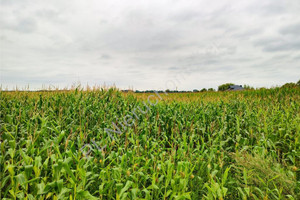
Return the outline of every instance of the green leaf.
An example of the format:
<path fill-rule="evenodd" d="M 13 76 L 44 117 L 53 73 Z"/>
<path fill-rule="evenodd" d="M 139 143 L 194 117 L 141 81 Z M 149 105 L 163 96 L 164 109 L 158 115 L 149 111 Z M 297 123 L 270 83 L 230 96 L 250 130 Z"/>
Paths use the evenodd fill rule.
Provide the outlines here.
<path fill-rule="evenodd" d="M 80 200 L 98 200 L 98 198 L 93 196 L 94 195 L 91 195 L 89 191 L 86 191 L 80 190 L 76 193 L 76 197 Z"/>
<path fill-rule="evenodd" d="M 120 193 L 120 197 L 122 197 L 123 193 L 125 192 L 131 187 L 132 183 L 131 181 L 127 181 L 124 187 L 124 189 L 123 187 Z"/>
<path fill-rule="evenodd" d="M 75 183 L 76 183 L 76 179 L 69 167 L 66 161 L 65 163 L 64 161 L 63 166 L 64 168 L 68 174 L 72 179 L 74 182 Z"/>
<path fill-rule="evenodd" d="M 19 183 L 22 187 L 24 190 L 26 185 L 25 182 L 26 184 L 26 179 L 23 173 L 22 174 L 18 174 L 16 177 L 17 183 Z"/>
<path fill-rule="evenodd" d="M 62 188 L 62 189 L 58 196 L 56 197 L 59 199 L 63 199 L 66 195 L 67 192 L 68 194 L 71 190 L 67 188 Z"/>

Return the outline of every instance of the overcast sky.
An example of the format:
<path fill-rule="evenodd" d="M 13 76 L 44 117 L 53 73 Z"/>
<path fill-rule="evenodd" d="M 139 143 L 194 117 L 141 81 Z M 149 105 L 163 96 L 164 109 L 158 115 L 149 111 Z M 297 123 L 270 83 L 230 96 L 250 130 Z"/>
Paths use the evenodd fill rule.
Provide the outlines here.
<path fill-rule="evenodd" d="M 212 87 L 216 89 L 219 84 L 229 82 L 240 84 L 247 84 L 257 87 L 269 87 L 279 85 L 288 82 L 297 82 L 300 78 L 300 0 L 238 0 L 234 1 L 218 0 L 175 0 L 171 1 L 155 0 L 148 1 L 84 0 L 63 1 L 59 0 L 44 1 L 38 0 L 1 0 L 0 34 L 1 62 L 1 80 L 2 88 L 24 87 L 29 84 L 30 89 L 37 89 L 45 85 L 53 85 L 61 88 L 78 82 L 91 85 L 110 85 L 114 84 L 121 89 L 133 88 L 142 90 L 149 89 L 169 89 L 188 90 Z"/>

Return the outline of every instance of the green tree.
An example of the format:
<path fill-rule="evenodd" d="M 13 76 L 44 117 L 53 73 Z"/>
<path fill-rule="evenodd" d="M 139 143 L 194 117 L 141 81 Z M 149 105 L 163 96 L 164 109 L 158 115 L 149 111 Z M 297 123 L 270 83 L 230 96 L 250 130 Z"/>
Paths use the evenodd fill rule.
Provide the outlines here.
<path fill-rule="evenodd" d="M 213 88 L 209 88 L 208 91 L 215 91 L 215 89 Z"/>
<path fill-rule="evenodd" d="M 218 91 L 224 91 L 228 89 L 229 89 L 230 86 L 234 85 L 234 83 L 226 83 L 224 84 L 223 84 L 219 86 L 218 87 Z"/>
<path fill-rule="evenodd" d="M 297 84 L 295 83 L 291 83 L 293 82 L 289 83 L 286 83 L 280 87 L 285 88 L 292 88 L 297 86 L 298 82 Z"/>
<path fill-rule="evenodd" d="M 253 89 L 255 88 L 249 85 L 244 85 L 243 88 L 249 90 Z"/>
<path fill-rule="evenodd" d="M 296 83 L 298 87 L 299 85 L 300 87 L 300 80 Z"/>
<path fill-rule="evenodd" d="M 204 88 L 199 91 L 201 92 L 206 92 L 207 90 L 208 89 Z"/>

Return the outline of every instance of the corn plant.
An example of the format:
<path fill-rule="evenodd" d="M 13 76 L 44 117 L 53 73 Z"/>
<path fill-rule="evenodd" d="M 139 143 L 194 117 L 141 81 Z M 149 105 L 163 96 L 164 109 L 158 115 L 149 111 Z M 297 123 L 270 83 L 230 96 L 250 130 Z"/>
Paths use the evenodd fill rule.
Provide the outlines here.
<path fill-rule="evenodd" d="M 80 199 L 110 199 L 114 200 L 137 199 L 264 199 L 299 199 L 300 189 L 299 169 L 300 151 L 299 137 L 300 125 L 300 88 L 279 88 L 232 92 L 220 92 L 165 94 L 147 94 L 123 93 L 114 88 L 105 90 L 96 88 L 85 90 L 78 88 L 72 90 L 33 92 L 28 91 L 0 92 L 0 152 L 0 175 L 1 183 L 0 199 Z M 153 95 L 149 101 L 149 95 Z"/>

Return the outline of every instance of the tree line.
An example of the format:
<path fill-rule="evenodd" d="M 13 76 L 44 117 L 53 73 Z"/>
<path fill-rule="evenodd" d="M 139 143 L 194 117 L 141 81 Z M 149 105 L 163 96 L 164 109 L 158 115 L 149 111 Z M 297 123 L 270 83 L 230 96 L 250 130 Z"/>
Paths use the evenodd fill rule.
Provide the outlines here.
<path fill-rule="evenodd" d="M 156 93 L 154 92 L 161 93 L 188 93 L 195 92 L 193 93 L 199 92 L 203 92 L 212 91 L 210 92 L 216 91 L 214 88 L 204 88 L 200 89 L 188 90 L 171 90 L 167 89 L 166 91 L 161 90 L 155 91 L 157 90 L 144 90 L 146 91 L 138 90 L 134 90 L 136 91 L 130 90 L 122 90 L 123 92 L 127 92 L 144 93 Z M 231 87 L 229 86 L 237 85 L 233 83 L 226 83 L 224 84 L 219 85 L 217 91 L 224 91 L 228 90 Z M 290 83 L 286 83 L 280 87 L 288 88 L 287 87 L 291 88 L 292 87 L 299 87 L 300 85 L 300 79 L 299 81 L 295 83 L 291 82 Z M 243 89 L 248 90 L 255 90 L 256 88 L 252 87 L 254 86 L 246 85 L 242 85 Z"/>

